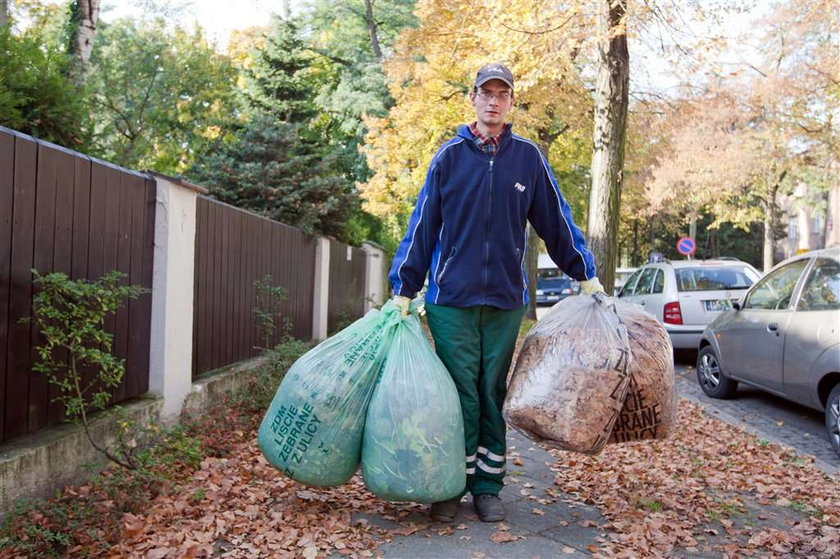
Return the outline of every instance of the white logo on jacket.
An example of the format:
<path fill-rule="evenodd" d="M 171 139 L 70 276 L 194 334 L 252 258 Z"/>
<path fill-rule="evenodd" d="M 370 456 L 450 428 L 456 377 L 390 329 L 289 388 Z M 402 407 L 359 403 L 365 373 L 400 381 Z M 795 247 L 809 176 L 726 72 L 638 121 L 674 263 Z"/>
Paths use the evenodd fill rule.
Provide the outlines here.
<path fill-rule="evenodd" d="M 525 186 L 518 182 L 515 183 L 514 188 L 518 190 L 520 192 L 524 192 L 526 188 Z"/>

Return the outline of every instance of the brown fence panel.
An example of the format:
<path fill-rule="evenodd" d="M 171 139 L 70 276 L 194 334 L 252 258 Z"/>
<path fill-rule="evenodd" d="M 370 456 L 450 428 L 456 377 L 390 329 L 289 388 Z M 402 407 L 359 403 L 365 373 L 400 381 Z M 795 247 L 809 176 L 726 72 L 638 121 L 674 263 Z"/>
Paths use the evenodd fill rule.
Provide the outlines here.
<path fill-rule="evenodd" d="M 290 335 L 308 341 L 311 337 L 316 239 L 292 227 L 282 224 L 200 195 L 197 204 L 193 353 L 193 375 L 198 374 L 258 355 L 263 340 L 254 312 L 256 293 L 254 282 L 267 275 L 272 277 L 272 285 L 284 287 L 287 298 L 278 304 L 276 320 L 278 326 L 271 343 L 276 345 L 282 338 L 286 321 L 291 324 Z"/>
<path fill-rule="evenodd" d="M 8 338 L 4 357 L 7 363 L 6 393 L 4 403 L 5 419 L 4 440 L 28 433 L 29 386 L 30 380 L 35 374 L 31 373 L 30 334 L 30 325 L 20 321 L 30 316 L 31 294 L 31 271 L 33 260 L 36 190 L 37 145 L 33 139 L 16 135 L 15 143 L 12 211 L 13 215 L 10 258 L 10 290 L 8 302 Z"/>
<path fill-rule="evenodd" d="M 6 385 L 7 367 L 6 350 L 8 346 L 9 332 L 9 309 L 11 248 L 12 236 L 14 169 L 15 151 L 15 138 L 10 134 L 0 133 L 0 402 L 5 406 L 0 413 L 0 441 L 5 430 L 6 416 Z"/>
<path fill-rule="evenodd" d="M 363 315 L 365 299 L 365 261 L 366 255 L 364 251 L 334 240 L 330 240 L 329 294 L 327 330 L 331 333 Z"/>
<path fill-rule="evenodd" d="M 151 288 L 154 223 L 154 181 L 147 176 L 91 159 L 75 152 L 0 127 L 0 406 L 0 443 L 63 420 L 63 409 L 53 401 L 59 390 L 48 383 L 45 375 L 31 370 L 36 357 L 34 348 L 43 338 L 21 319 L 30 317 L 32 296 L 32 267 L 42 273 L 63 272 L 74 278 L 96 279 L 113 269 L 125 272 L 130 282 Z M 120 401 L 148 391 L 148 354 L 151 312 L 151 295 L 147 294 L 127 305 L 107 321 L 106 327 L 114 337 L 116 356 L 126 360 L 126 375 L 113 400 Z M 90 378 L 93 373 L 85 370 L 85 377 Z"/>

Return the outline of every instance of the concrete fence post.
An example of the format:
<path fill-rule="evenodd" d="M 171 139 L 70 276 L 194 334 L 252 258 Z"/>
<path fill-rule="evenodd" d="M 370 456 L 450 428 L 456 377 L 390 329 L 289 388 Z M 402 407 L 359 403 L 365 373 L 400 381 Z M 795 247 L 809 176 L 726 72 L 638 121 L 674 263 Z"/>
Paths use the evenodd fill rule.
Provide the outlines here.
<path fill-rule="evenodd" d="M 156 182 L 156 202 L 150 352 L 150 392 L 163 398 L 162 420 L 174 421 L 181 412 L 186 396 L 190 393 L 192 384 L 192 366 L 196 216 L 197 196 L 208 192 L 204 188 L 154 172 L 150 172 Z"/>
<path fill-rule="evenodd" d="M 318 237 L 315 256 L 314 290 L 313 299 L 313 318 L 312 322 L 313 328 L 312 335 L 313 339 L 318 340 L 326 339 L 328 332 L 329 283 L 330 267 L 330 240 L 323 237 Z"/>
<path fill-rule="evenodd" d="M 361 247 L 366 254 L 365 277 L 365 305 L 364 309 L 365 313 L 380 306 L 384 303 L 387 297 L 386 278 L 387 264 L 386 253 L 381 247 L 369 242 L 364 242 Z"/>

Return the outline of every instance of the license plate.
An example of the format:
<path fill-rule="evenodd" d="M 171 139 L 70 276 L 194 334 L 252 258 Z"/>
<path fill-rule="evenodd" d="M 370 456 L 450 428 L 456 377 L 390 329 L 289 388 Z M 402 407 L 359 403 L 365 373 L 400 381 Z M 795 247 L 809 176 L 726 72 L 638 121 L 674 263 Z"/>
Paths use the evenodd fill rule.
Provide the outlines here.
<path fill-rule="evenodd" d="M 705 309 L 708 311 L 724 311 L 732 309 L 732 302 L 727 299 L 723 300 L 710 300 L 704 301 L 705 305 Z"/>
<path fill-rule="evenodd" d="M 550 295 L 546 297 L 548 301 L 557 301 L 559 300 L 559 296 L 554 295 Z"/>

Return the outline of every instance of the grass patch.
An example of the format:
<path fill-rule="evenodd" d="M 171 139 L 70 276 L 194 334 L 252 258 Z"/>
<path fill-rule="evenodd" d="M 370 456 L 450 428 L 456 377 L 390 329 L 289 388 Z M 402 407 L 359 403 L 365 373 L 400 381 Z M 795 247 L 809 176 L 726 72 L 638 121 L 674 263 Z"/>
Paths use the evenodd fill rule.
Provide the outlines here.
<path fill-rule="evenodd" d="M 638 507 L 648 510 L 652 512 L 660 512 L 663 508 L 663 502 L 653 499 L 641 499 L 638 503 Z"/>
<path fill-rule="evenodd" d="M 790 507 L 794 510 L 800 513 L 808 515 L 815 515 L 819 512 L 818 509 L 803 501 L 799 501 L 795 500 L 790 503 Z"/>
<path fill-rule="evenodd" d="M 519 331 L 519 337 L 525 336 L 531 328 L 535 325 L 537 321 L 533 319 L 528 318 L 524 318 L 520 326 Z"/>

